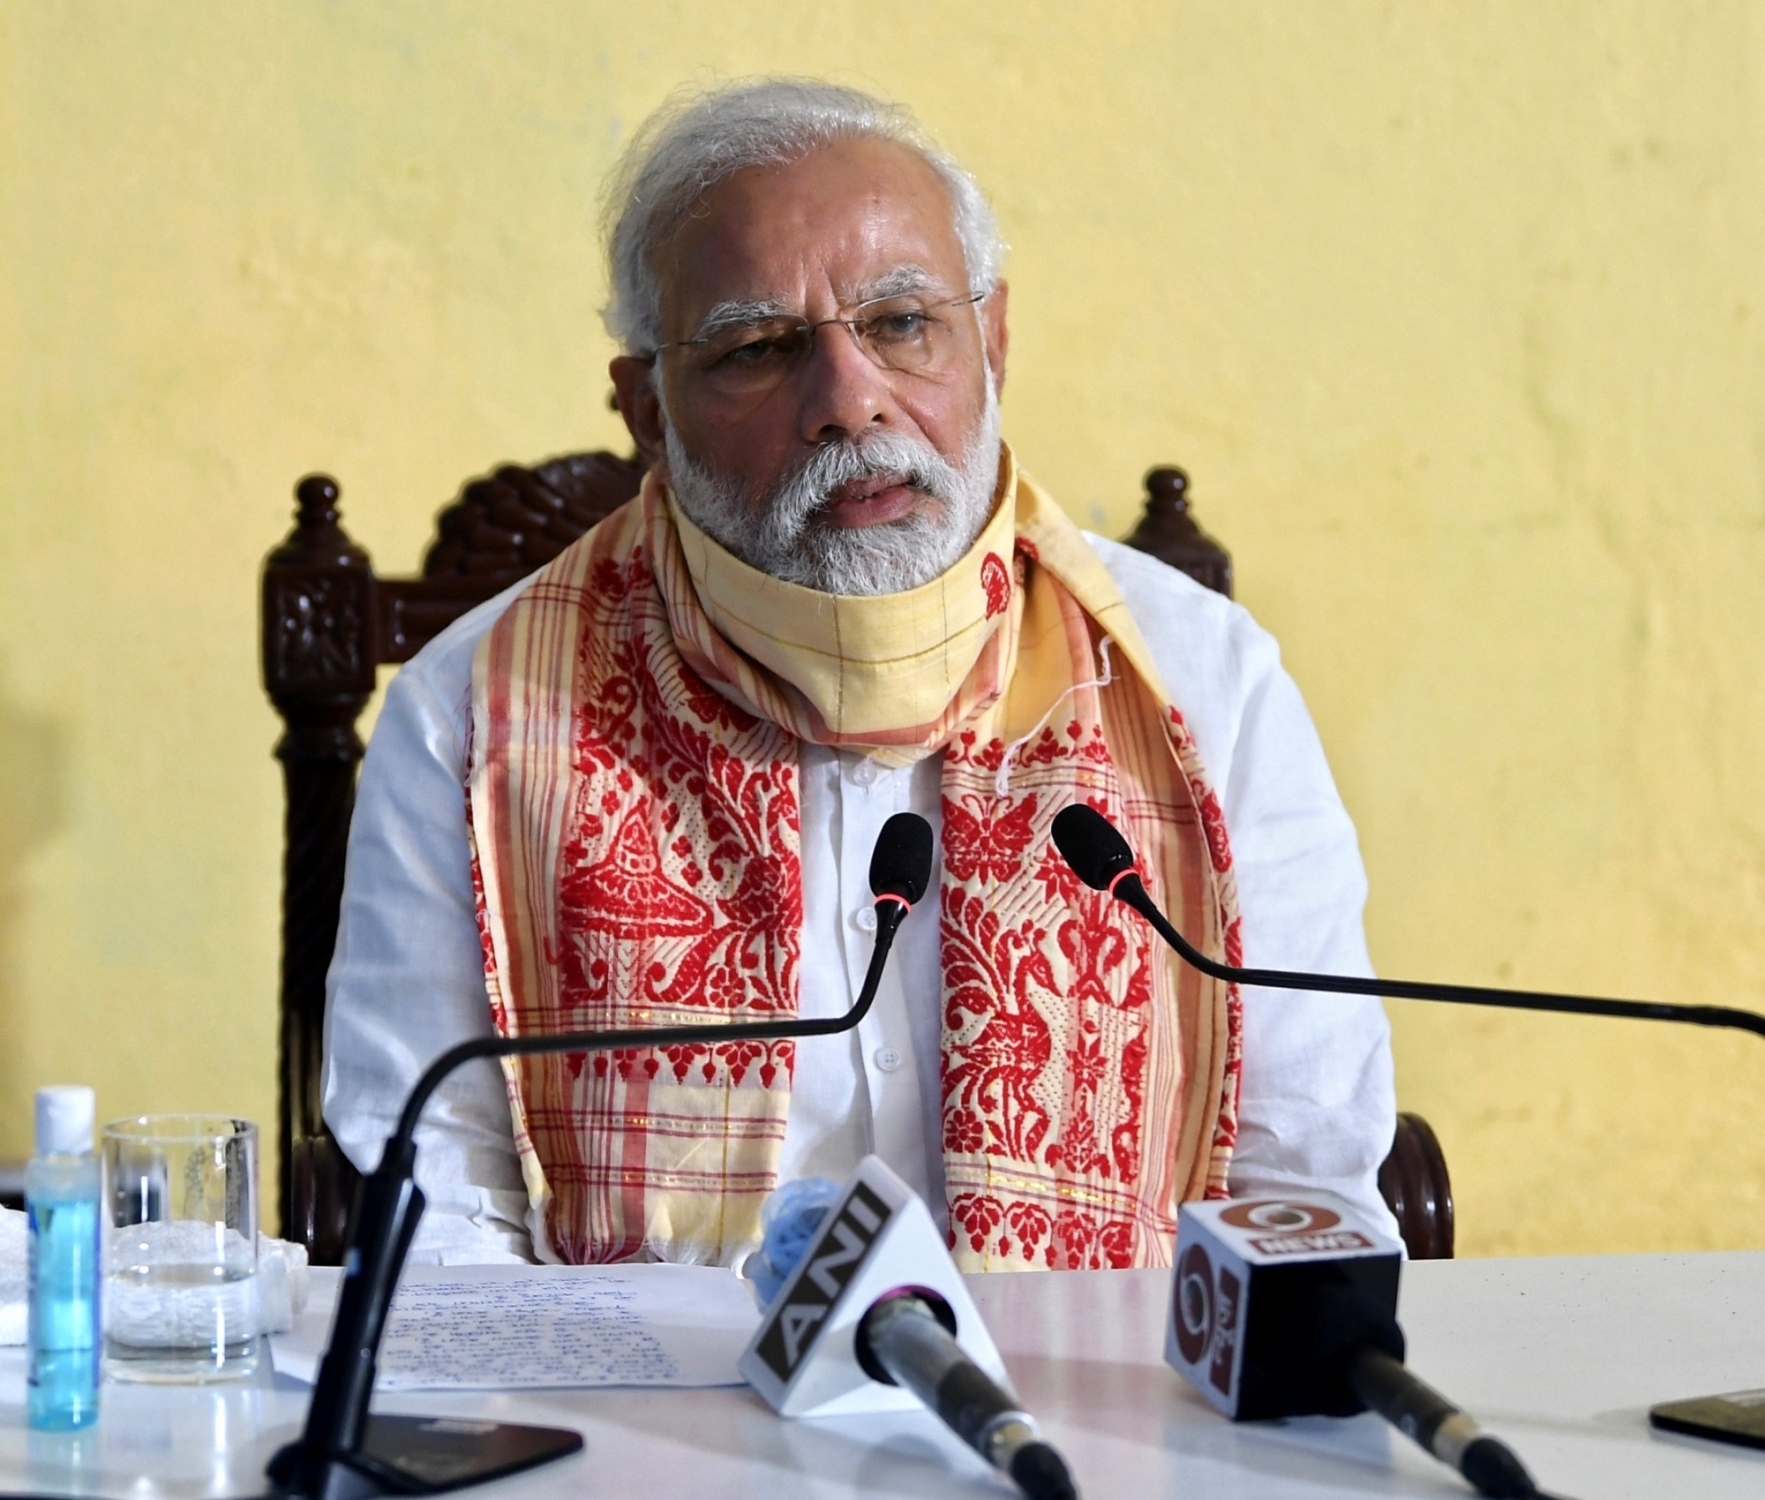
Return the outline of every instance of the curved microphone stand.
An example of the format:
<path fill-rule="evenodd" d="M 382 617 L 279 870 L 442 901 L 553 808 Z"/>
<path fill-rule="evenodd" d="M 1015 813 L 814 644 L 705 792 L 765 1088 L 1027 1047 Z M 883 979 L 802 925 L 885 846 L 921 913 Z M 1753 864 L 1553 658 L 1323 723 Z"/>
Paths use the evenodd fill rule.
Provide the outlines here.
<path fill-rule="evenodd" d="M 475 1432 L 423 1417 L 369 1416 L 378 1353 L 394 1291 L 423 1209 L 424 1197 L 414 1180 L 415 1130 L 423 1108 L 442 1081 L 459 1066 L 475 1059 L 562 1053 L 587 1053 L 653 1045 L 806 1038 L 847 1032 L 861 1023 L 873 1002 L 896 932 L 929 883 L 934 839 L 926 820 L 905 812 L 889 818 L 879 835 L 869 870 L 878 921 L 873 952 L 859 995 L 845 1015 L 827 1019 L 640 1028 L 474 1039 L 451 1048 L 432 1063 L 412 1090 L 375 1171 L 363 1182 L 331 1336 L 317 1375 L 303 1436 L 274 1455 L 266 1473 L 278 1493 L 318 1500 L 357 1500 L 368 1495 L 438 1493 L 525 1469 L 581 1449 L 577 1432 L 502 1424 L 473 1424 Z"/>
<path fill-rule="evenodd" d="M 1213 977 L 1251 986 L 1385 997 L 1524 1010 L 1671 1022 L 1739 1030 L 1765 1038 L 1765 1015 L 1737 1008 L 1616 999 L 1421 982 L 1362 978 L 1232 966 L 1212 960 L 1191 945 L 1152 901 L 1139 874 L 1134 852 L 1116 827 L 1089 805 L 1073 804 L 1055 816 L 1052 832 L 1058 850 L 1080 880 L 1093 889 L 1110 894 L 1138 912 L 1189 965 Z M 1765 1448 L 1765 1418 L 1752 1391 L 1662 1404 L 1650 1409 L 1651 1427 L 1756 1448 Z"/>
<path fill-rule="evenodd" d="M 1074 803 L 1055 816 L 1052 833 L 1059 852 L 1080 880 L 1093 889 L 1109 894 L 1138 912 L 1189 965 L 1212 977 L 1252 986 L 1637 1019 L 1647 1019 L 1743 1030 L 1765 1038 L 1765 1016 L 1737 1008 L 1601 998 L 1527 991 L 1231 966 L 1211 959 L 1190 944 L 1151 899 L 1141 879 L 1133 850 L 1112 823 L 1089 805 Z"/>

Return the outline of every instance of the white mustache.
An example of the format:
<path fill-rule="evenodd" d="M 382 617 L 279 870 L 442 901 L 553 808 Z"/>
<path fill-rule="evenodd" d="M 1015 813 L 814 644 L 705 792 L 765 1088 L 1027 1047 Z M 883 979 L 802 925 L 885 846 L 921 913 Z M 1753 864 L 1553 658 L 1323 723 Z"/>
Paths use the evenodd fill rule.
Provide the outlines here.
<path fill-rule="evenodd" d="M 991 515 L 1001 450 L 997 393 L 989 381 L 982 421 L 958 464 L 952 464 L 926 441 L 880 429 L 820 446 L 759 495 L 731 476 L 718 476 L 688 455 L 664 409 L 664 434 L 669 473 L 677 502 L 698 527 L 743 562 L 778 579 L 832 595 L 869 596 L 907 591 L 935 579 L 967 551 Z M 889 523 L 849 528 L 814 522 L 843 485 L 890 476 L 941 503 Z"/>
<path fill-rule="evenodd" d="M 959 498 L 962 474 L 929 445 L 904 435 L 879 431 L 861 438 L 839 440 L 818 448 L 776 486 L 761 525 L 764 542 L 782 548 L 792 548 L 817 514 L 831 503 L 834 492 L 846 485 L 869 478 L 900 476 L 907 486 L 949 503 Z"/>

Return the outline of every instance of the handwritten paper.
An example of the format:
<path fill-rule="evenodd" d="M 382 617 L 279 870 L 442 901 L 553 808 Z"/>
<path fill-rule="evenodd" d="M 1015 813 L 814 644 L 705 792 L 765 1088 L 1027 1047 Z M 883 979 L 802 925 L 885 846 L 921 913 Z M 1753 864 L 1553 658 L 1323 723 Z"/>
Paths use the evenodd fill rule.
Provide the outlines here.
<path fill-rule="evenodd" d="M 741 1384 L 736 1362 L 759 1320 L 748 1284 L 727 1269 L 642 1264 L 611 1267 L 487 1266 L 407 1269 L 393 1304 L 380 1354 L 378 1390 L 632 1386 L 705 1386 Z M 311 1383 L 328 1338 L 336 1286 L 322 1287 L 316 1271 L 312 1303 L 290 1332 L 271 1339 L 276 1371 Z"/>

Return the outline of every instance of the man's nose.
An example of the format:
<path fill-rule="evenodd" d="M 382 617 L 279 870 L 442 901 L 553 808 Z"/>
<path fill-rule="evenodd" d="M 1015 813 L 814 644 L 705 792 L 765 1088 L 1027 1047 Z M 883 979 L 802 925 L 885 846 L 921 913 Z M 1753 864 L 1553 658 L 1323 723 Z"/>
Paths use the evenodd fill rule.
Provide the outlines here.
<path fill-rule="evenodd" d="M 798 376 L 800 437 L 813 447 L 853 436 L 874 423 L 883 421 L 894 399 L 885 372 L 864 352 L 849 327 L 833 322 L 814 330 L 807 359 Z"/>

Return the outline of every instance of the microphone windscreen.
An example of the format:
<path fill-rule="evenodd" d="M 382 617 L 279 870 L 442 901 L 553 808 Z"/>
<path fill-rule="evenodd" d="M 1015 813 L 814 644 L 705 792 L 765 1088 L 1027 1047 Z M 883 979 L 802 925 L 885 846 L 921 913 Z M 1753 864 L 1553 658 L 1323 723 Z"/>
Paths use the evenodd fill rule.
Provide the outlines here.
<path fill-rule="evenodd" d="M 885 822 L 874 848 L 868 877 L 874 895 L 892 894 L 903 898 L 910 906 L 918 903 L 924 894 L 931 876 L 934 840 L 930 825 L 924 818 L 912 813 L 898 813 Z"/>
<path fill-rule="evenodd" d="M 1075 803 L 1062 810 L 1053 821 L 1052 834 L 1056 847 L 1074 873 L 1088 886 L 1098 891 L 1108 891 L 1114 878 L 1136 866 L 1135 854 L 1122 835 L 1108 819 L 1087 804 Z"/>

